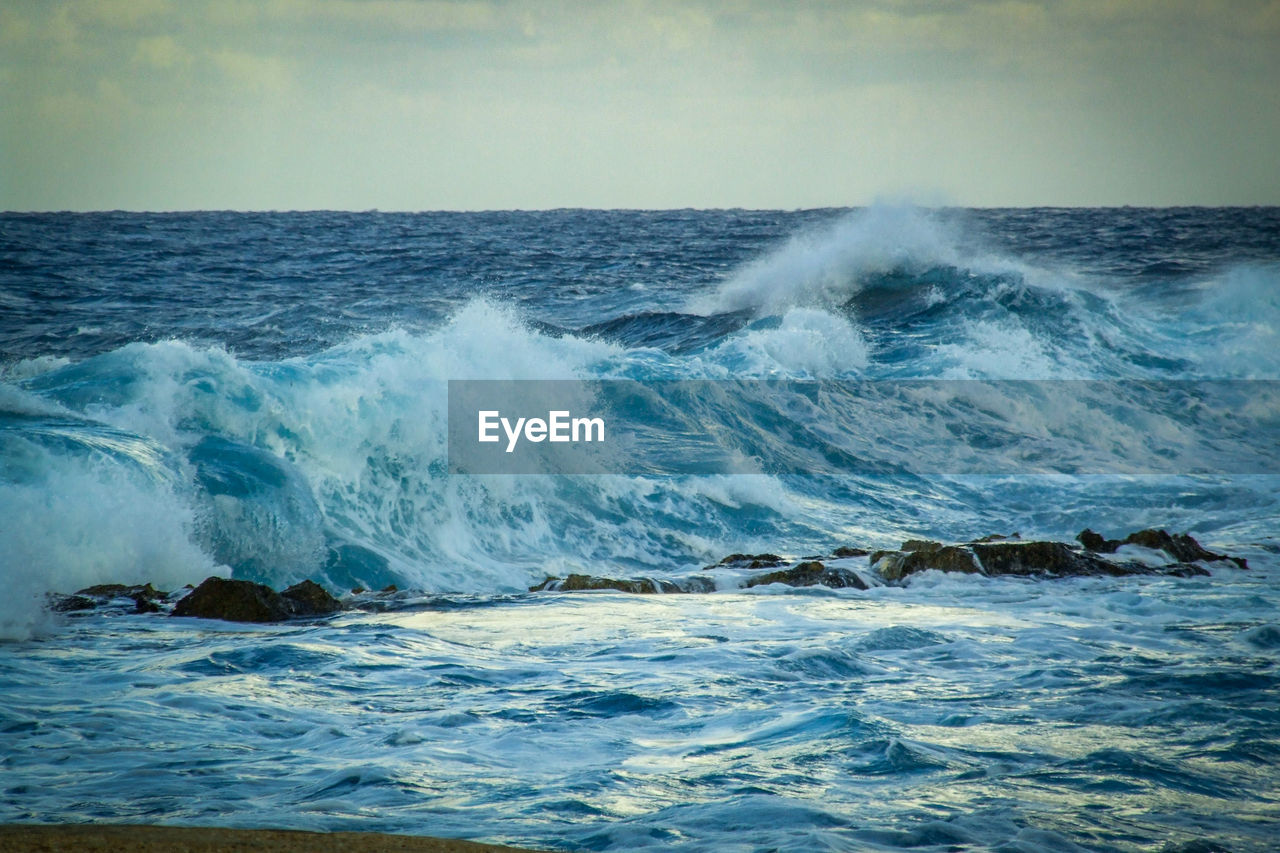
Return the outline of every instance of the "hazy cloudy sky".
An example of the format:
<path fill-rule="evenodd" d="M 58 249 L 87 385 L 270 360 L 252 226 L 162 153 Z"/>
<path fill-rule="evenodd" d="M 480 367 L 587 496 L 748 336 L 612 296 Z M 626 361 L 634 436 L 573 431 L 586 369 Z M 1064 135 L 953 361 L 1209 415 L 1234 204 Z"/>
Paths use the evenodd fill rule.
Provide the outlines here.
<path fill-rule="evenodd" d="M 442 209 L 582 207 L 797 207 L 860 204 L 883 198 L 972 205 L 1280 204 L 1280 0 L 724 0 L 589 2 L 526 0 L 4 0 L 0 5 L 0 209 Z"/>

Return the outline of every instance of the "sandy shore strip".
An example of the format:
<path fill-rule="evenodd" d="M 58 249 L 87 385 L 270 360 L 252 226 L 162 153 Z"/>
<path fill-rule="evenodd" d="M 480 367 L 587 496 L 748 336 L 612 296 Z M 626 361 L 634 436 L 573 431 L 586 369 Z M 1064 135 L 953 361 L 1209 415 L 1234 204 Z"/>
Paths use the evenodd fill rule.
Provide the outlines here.
<path fill-rule="evenodd" d="M 523 849 L 454 839 L 366 832 L 342 832 L 324 833 L 288 830 L 95 824 L 57 825 L 0 825 L 0 853 L 51 853 L 56 850 L 95 853 L 531 853 Z"/>

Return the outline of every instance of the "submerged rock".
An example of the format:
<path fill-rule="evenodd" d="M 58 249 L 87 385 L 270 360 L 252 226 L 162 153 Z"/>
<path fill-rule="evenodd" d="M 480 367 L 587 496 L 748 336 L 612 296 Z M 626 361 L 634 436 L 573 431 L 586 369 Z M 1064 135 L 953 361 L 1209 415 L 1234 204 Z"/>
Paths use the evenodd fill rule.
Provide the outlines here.
<path fill-rule="evenodd" d="M 601 590 L 611 590 L 636 594 L 681 593 L 688 591 L 671 580 L 646 578 L 634 579 L 618 579 L 577 574 L 570 574 L 564 579 L 549 577 L 538 585 L 530 587 L 530 591 L 547 591 L 570 592 Z M 699 593 L 710 589 L 698 589 Z"/>
<path fill-rule="evenodd" d="M 1078 534 L 1076 538 L 1086 550 L 1098 553 L 1114 553 L 1122 543 L 1118 540 L 1108 540 L 1091 529 L 1087 528 Z"/>
<path fill-rule="evenodd" d="M 805 561 L 792 567 L 749 578 L 745 584 L 748 588 L 776 583 L 797 587 L 821 585 L 833 588 L 867 589 L 866 583 L 855 573 L 846 569 L 825 566 L 821 561 Z"/>
<path fill-rule="evenodd" d="M 282 591 L 281 597 L 287 601 L 295 616 L 315 616 L 332 614 L 342 609 L 341 603 L 320 586 L 310 580 L 304 580 Z"/>
<path fill-rule="evenodd" d="M 134 602 L 134 611 L 137 613 L 156 613 L 162 610 L 161 606 L 155 600 L 140 594 L 132 597 Z"/>
<path fill-rule="evenodd" d="M 142 585 L 108 584 L 98 584 L 78 590 L 76 594 L 86 596 L 109 599 L 120 597 L 136 598 L 141 597 L 151 600 L 161 599 L 167 596 L 167 593 L 157 590 L 149 582 Z"/>
<path fill-rule="evenodd" d="M 962 547 L 944 545 L 937 542 L 918 540 L 905 541 L 900 551 L 876 551 L 869 556 L 869 563 L 886 581 L 896 581 L 910 574 L 929 569 L 951 572 L 980 573 L 982 568 L 975 562 L 972 552 Z"/>
<path fill-rule="evenodd" d="M 870 565 L 888 581 L 897 581 L 913 573 L 930 569 L 947 572 L 977 573 L 989 576 L 1060 577 L 1154 574 L 1181 576 L 1207 575 L 1208 571 L 1198 563 L 1205 561 L 1230 561 L 1243 568 L 1248 567 L 1243 559 L 1207 551 L 1188 535 L 1171 535 L 1163 530 L 1145 530 L 1130 534 L 1125 540 L 1108 540 L 1087 528 L 1077 537 L 1083 547 L 1052 541 L 1024 541 L 1016 536 L 987 536 L 967 543 L 948 545 L 929 540 L 907 540 L 898 551 L 878 551 L 870 555 Z M 1139 545 L 1166 553 L 1173 561 L 1160 565 L 1130 560 L 1110 559 L 1099 555 L 1114 553 L 1125 544 Z"/>
<path fill-rule="evenodd" d="M 153 587 L 150 583 L 140 585 L 112 584 L 98 584 L 81 589 L 71 595 L 49 594 L 49 608 L 56 612 L 71 612 L 96 609 L 100 607 L 122 604 L 121 599 L 129 599 L 134 603 L 134 612 L 159 612 L 162 608 L 157 602 L 165 600 L 168 594 Z"/>
<path fill-rule="evenodd" d="M 1056 577 L 1125 574 L 1140 573 L 1148 569 L 1140 564 L 1115 563 L 1072 548 L 1064 543 L 1048 541 L 990 542 L 970 546 L 984 574 L 992 576 L 1009 575 L 1024 576 L 1047 575 Z"/>
<path fill-rule="evenodd" d="M 748 569 L 772 568 L 785 565 L 787 561 L 778 555 L 770 553 L 756 554 L 733 553 L 714 565 L 705 567 L 707 569 L 723 568 Z"/>
<path fill-rule="evenodd" d="M 530 591 L 572 592 L 598 590 L 610 590 L 636 594 L 675 593 L 708 593 L 716 591 L 718 585 L 714 579 L 700 575 L 671 579 L 640 578 L 620 579 L 580 574 L 572 574 L 564 578 L 548 577 L 540 584 L 530 587 Z M 825 566 L 821 561 L 809 560 L 769 573 L 752 576 L 744 582 L 738 581 L 739 586 L 750 587 L 779 583 L 797 587 L 823 585 L 833 588 L 867 589 L 867 585 L 857 573 L 847 569 Z M 727 568 L 745 568 L 756 559 L 752 557 L 745 562 L 737 561 L 728 564 Z"/>
<path fill-rule="evenodd" d="M 176 604 L 171 615 L 260 623 L 284 621 L 292 618 L 332 614 L 341 609 L 341 604 L 318 585 L 308 580 L 295 585 L 279 594 L 266 585 L 248 581 L 209 577 Z"/>
<path fill-rule="evenodd" d="M 69 595 L 49 594 L 49 609 L 55 612 L 71 612 L 96 609 L 98 602 L 93 598 L 79 594 Z"/>
<path fill-rule="evenodd" d="M 1077 540 L 1089 551 L 1097 553 L 1115 553 L 1121 546 L 1130 544 L 1164 552 L 1178 561 L 1186 563 L 1201 561 L 1215 562 L 1226 561 L 1235 563 L 1239 568 L 1248 569 L 1247 561 L 1243 558 L 1216 553 L 1203 548 L 1198 541 L 1188 534 L 1169 534 L 1166 530 L 1150 528 L 1131 533 L 1124 540 L 1110 540 L 1087 528 L 1077 535 Z"/>

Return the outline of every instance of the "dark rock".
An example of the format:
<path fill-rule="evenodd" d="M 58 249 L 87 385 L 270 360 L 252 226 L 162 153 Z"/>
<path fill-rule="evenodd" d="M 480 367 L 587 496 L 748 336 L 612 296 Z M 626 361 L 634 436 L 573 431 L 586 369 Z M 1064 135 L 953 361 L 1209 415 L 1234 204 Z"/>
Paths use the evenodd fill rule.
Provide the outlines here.
<path fill-rule="evenodd" d="M 945 545 L 933 550 L 918 550 L 909 554 L 907 560 L 908 567 L 925 566 L 949 572 L 971 573 L 981 572 L 982 568 L 975 560 L 972 550 L 957 546 Z"/>
<path fill-rule="evenodd" d="M 399 591 L 397 586 L 394 584 L 389 584 L 380 590 L 381 593 L 395 593 Z"/>
<path fill-rule="evenodd" d="M 715 592 L 717 587 L 715 581 L 711 578 L 703 576 L 693 576 L 680 579 L 676 582 L 681 592 L 696 594 L 703 594 Z"/>
<path fill-rule="evenodd" d="M 77 590 L 76 595 L 89 596 L 96 598 L 109 598 L 124 595 L 127 591 L 138 588 L 123 584 L 97 584 Z"/>
<path fill-rule="evenodd" d="M 56 612 L 70 612 L 96 609 L 97 601 L 93 598 L 83 595 L 63 595 L 51 594 L 49 608 Z"/>
<path fill-rule="evenodd" d="M 910 574 L 930 569 L 950 572 L 981 573 L 981 567 L 977 564 L 971 551 L 961 546 L 949 546 L 930 541 L 911 540 L 905 543 L 902 551 L 877 551 L 870 556 L 870 563 L 886 580 L 895 581 Z"/>
<path fill-rule="evenodd" d="M 159 612 L 162 608 L 155 602 L 164 600 L 167 594 L 154 588 L 151 583 L 140 585 L 112 584 L 98 584 L 78 590 L 74 595 L 60 595 L 54 594 L 50 596 L 50 609 L 60 613 L 93 609 L 114 604 L 120 599 L 131 599 L 134 603 L 134 612 Z"/>
<path fill-rule="evenodd" d="M 540 584 L 530 587 L 530 591 L 547 591 L 570 592 L 598 590 L 610 590 L 638 594 L 671 593 L 680 593 L 685 591 L 673 582 L 665 580 L 656 580 L 647 578 L 628 580 L 591 576 L 580 574 L 571 574 L 564 579 L 549 577 Z"/>
<path fill-rule="evenodd" d="M 168 594 L 155 589 L 149 582 L 143 585 L 99 584 L 76 591 L 78 595 L 83 595 L 106 599 L 121 597 L 133 598 L 141 596 L 150 600 L 163 599 Z"/>
<path fill-rule="evenodd" d="M 835 549 L 832 553 L 831 558 L 837 559 L 866 556 L 870 553 L 866 550 L 856 547 L 842 546 Z"/>
<path fill-rule="evenodd" d="M 1097 553 L 1115 553 L 1121 545 L 1131 544 L 1162 551 L 1181 563 L 1191 563 L 1199 561 L 1231 561 L 1244 570 L 1248 568 L 1246 559 L 1217 553 L 1205 549 L 1190 534 L 1169 534 L 1166 530 L 1150 528 L 1129 534 L 1124 540 L 1107 539 L 1090 529 L 1086 529 L 1075 537 L 1087 550 Z"/>
<path fill-rule="evenodd" d="M 759 554 L 755 555 L 736 553 L 728 556 L 715 565 L 706 567 L 707 569 L 720 568 L 740 568 L 751 569 L 770 568 L 785 565 L 786 561 L 776 554 Z"/>
<path fill-rule="evenodd" d="M 332 614 L 342 609 L 341 603 L 320 586 L 310 580 L 304 580 L 284 590 L 281 594 L 291 608 L 293 616 L 318 616 Z"/>
<path fill-rule="evenodd" d="M 755 576 L 749 579 L 746 584 L 747 588 L 778 583 L 799 587 L 819 585 L 835 588 L 867 589 L 866 585 L 857 574 L 849 570 L 829 567 L 818 561 L 807 561 L 790 568 Z"/>
<path fill-rule="evenodd" d="M 292 617 L 293 611 L 290 602 L 267 586 L 243 580 L 234 580 L 210 577 L 176 603 L 171 615 L 175 617 L 186 616 L 258 623 L 282 621 Z"/>
<path fill-rule="evenodd" d="M 971 541 L 969 544 L 981 544 L 993 542 L 997 542 L 1015 540 L 1021 540 L 1020 533 L 1016 532 L 1008 535 L 992 534 Z"/>
<path fill-rule="evenodd" d="M 137 613 L 153 613 L 160 612 L 162 608 L 152 599 L 142 594 L 133 596 L 134 604 L 134 611 Z"/>
<path fill-rule="evenodd" d="M 1031 576 L 1038 575 L 1071 576 L 1133 573 L 1126 564 L 1113 563 L 1085 552 L 1079 552 L 1060 542 L 1035 541 L 1031 542 L 994 542 L 973 545 L 972 549 L 985 574 L 992 576 L 1008 575 Z"/>
<path fill-rule="evenodd" d="M 1124 541 L 1124 544 L 1134 544 L 1163 551 L 1181 562 L 1210 561 L 1231 561 L 1241 568 L 1247 568 L 1247 562 L 1243 559 L 1213 552 L 1203 548 L 1190 534 L 1178 534 L 1172 535 L 1162 529 L 1147 529 L 1130 534 Z"/>
<path fill-rule="evenodd" d="M 1194 563 L 1184 563 L 1178 562 L 1153 569 L 1145 568 L 1146 573 L 1153 573 L 1181 577 L 1204 576 L 1209 576 L 1210 572 L 1201 566 Z"/>
<path fill-rule="evenodd" d="M 896 581 L 916 572 L 932 569 L 947 572 L 979 573 L 991 576 L 1022 576 L 1055 577 L 1149 574 L 1187 576 L 1208 574 L 1203 568 L 1183 560 L 1161 566 L 1152 566 L 1132 561 L 1114 561 L 1096 555 L 1101 552 L 1093 549 L 1081 550 L 1061 542 L 1031 541 L 1001 537 L 986 537 L 965 545 L 943 545 L 932 541 L 914 540 L 905 543 L 901 551 L 877 551 L 870 556 L 871 565 L 888 581 Z M 1082 541 L 1097 545 L 1096 534 L 1085 530 Z"/>
<path fill-rule="evenodd" d="M 1087 528 L 1077 535 L 1076 539 L 1089 551 L 1097 553 L 1114 553 L 1121 543 L 1117 540 L 1108 540 L 1091 529 Z"/>

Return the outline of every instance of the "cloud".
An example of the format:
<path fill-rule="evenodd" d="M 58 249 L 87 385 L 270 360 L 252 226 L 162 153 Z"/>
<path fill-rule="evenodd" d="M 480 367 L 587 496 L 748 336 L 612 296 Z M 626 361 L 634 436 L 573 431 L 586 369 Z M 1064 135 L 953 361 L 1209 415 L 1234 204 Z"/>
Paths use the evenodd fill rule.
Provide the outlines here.
<path fill-rule="evenodd" d="M 295 76 L 292 64 L 284 58 L 223 49 L 211 53 L 210 57 L 214 64 L 234 86 L 257 93 L 277 93 L 288 89 L 294 84 Z"/>
<path fill-rule="evenodd" d="M 171 10 L 170 0 L 82 0 L 70 7 L 79 20 L 96 25 L 102 25 L 124 29 L 137 27 L 145 21 L 167 15 Z"/>
<path fill-rule="evenodd" d="M 98 185 L 150 188 L 149 206 L 276 205 L 426 206 L 739 204 L 784 206 L 858 202 L 903 185 L 941 188 L 959 203 L 1259 201 L 1280 192 L 1273 152 L 1280 143 L 1280 0 L 804 0 L 597 0 L 0 0 L 0 73 L 7 84 L 0 129 L 19 170 L 42 158 L 53 166 L 26 183 L 33 199 L 63 179 L 60 198 L 73 198 L 72 166 L 84 160 L 83 139 L 130 154 L 148 141 L 164 139 L 165 169 Z M 214 173 L 192 166 L 198 150 L 218 159 L 220 176 L 201 183 L 187 176 Z M 105 114 L 104 103 L 131 116 L 132 128 Z M 168 199 L 183 187 L 203 195 Z"/>
<path fill-rule="evenodd" d="M 0 41 L 10 44 L 21 44 L 30 38 L 32 30 L 29 20 L 17 14 L 13 9 L 0 9 Z"/>
<path fill-rule="evenodd" d="M 60 92 L 43 97 L 38 104 L 39 115 L 54 129 L 80 133 L 101 131 L 109 128 L 121 126 L 137 115 L 138 108 L 118 81 L 108 79 L 98 79 L 83 91 Z"/>
<path fill-rule="evenodd" d="M 451 2 L 447 0 L 319 0 L 319 2 L 301 4 L 303 14 L 322 18 L 339 23 L 358 24 L 374 24 L 400 31 L 477 31 L 492 28 L 502 20 L 490 2 Z"/>
<path fill-rule="evenodd" d="M 192 59 L 191 55 L 179 46 L 173 37 L 166 35 L 139 39 L 133 58 L 134 62 L 160 69 L 168 69 L 180 65 L 189 65 Z"/>

